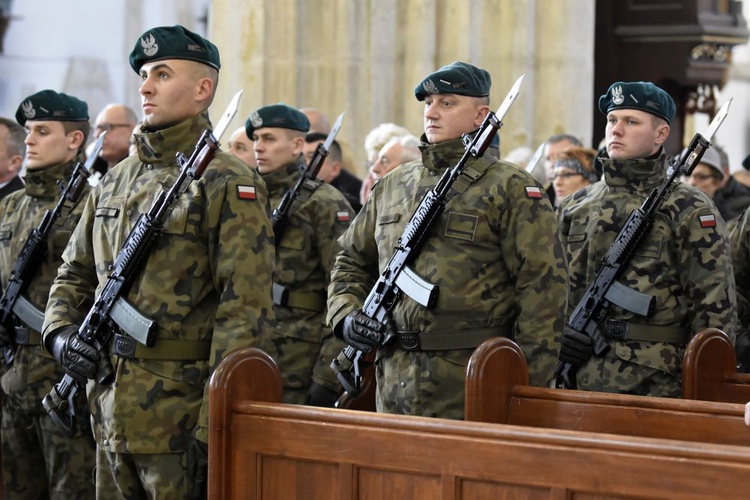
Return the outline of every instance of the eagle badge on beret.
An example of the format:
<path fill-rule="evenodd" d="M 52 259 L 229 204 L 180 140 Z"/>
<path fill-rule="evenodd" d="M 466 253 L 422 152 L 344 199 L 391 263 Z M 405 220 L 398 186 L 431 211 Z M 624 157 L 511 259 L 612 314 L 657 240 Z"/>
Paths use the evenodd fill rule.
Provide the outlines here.
<path fill-rule="evenodd" d="M 263 124 L 263 120 L 260 115 L 260 114 L 256 111 L 251 114 L 250 119 L 251 122 L 254 128 L 260 128 Z"/>
<path fill-rule="evenodd" d="M 31 101 L 26 102 L 22 104 L 23 113 L 27 120 L 30 120 L 34 118 L 36 114 L 36 112 Z"/>
<path fill-rule="evenodd" d="M 141 45 L 143 49 L 144 54 L 150 57 L 154 55 L 158 52 L 159 48 L 158 44 L 157 44 L 155 39 L 151 33 L 141 38 Z"/>
<path fill-rule="evenodd" d="M 437 87 L 432 80 L 427 80 L 423 83 L 423 87 L 427 95 L 428 94 L 436 94 L 438 93 L 438 89 Z"/>
<path fill-rule="evenodd" d="M 621 86 L 618 86 L 612 89 L 612 100 L 613 104 L 618 105 L 622 104 L 624 102 L 624 98 L 622 88 Z"/>

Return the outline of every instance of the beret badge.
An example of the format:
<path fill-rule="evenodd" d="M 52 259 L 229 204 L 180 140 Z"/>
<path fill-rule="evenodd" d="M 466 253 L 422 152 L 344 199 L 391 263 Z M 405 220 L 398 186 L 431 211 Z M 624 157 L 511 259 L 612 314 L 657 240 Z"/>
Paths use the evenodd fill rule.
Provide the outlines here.
<path fill-rule="evenodd" d="M 31 101 L 27 101 L 22 104 L 23 113 L 27 120 L 30 120 L 34 118 L 36 114 L 36 112 Z"/>

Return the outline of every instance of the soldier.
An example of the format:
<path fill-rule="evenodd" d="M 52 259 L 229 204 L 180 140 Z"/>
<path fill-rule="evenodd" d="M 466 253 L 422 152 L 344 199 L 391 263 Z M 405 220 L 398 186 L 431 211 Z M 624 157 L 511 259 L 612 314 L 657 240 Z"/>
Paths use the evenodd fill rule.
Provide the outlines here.
<path fill-rule="evenodd" d="M 254 344 L 273 325 L 271 291 L 274 251 L 267 191 L 258 174 L 233 155 L 219 150 L 200 178 L 192 182 L 174 205 L 171 215 L 126 297 L 133 307 L 159 324 L 156 343 L 151 349 L 118 330 L 109 346 L 116 381 L 109 386 L 89 381 L 88 391 L 97 442 L 97 498 L 107 498 L 206 497 L 208 414 L 207 381 L 221 360 L 233 350 Z M 202 132 L 212 128 L 207 111 L 215 93 L 220 63 L 218 48 L 209 41 L 181 26 L 151 28 L 138 39 L 128 61 L 141 79 L 140 91 L 144 118 L 136 137 L 137 155 L 131 156 L 107 173 L 88 198 L 80 221 L 63 256 L 64 260 L 50 293 L 44 328 L 44 345 L 75 379 L 94 379 L 98 353 L 75 334 L 139 215 L 148 210 L 158 192 L 172 186 L 179 172 L 176 153 L 191 154 Z M 117 493 L 106 487 L 114 482 Z"/>
<path fill-rule="evenodd" d="M 280 223 L 283 227 L 277 236 L 274 299 L 277 323 L 272 336 L 264 340 L 264 348 L 278 364 L 284 381 L 284 402 L 322 406 L 333 406 L 341 387 L 328 366 L 331 360 L 345 345 L 334 337 L 324 323 L 327 290 L 333 261 L 338 250 L 336 241 L 347 227 L 354 213 L 343 195 L 335 188 L 318 180 L 307 182 L 291 207 L 288 217 Z M 297 109 L 281 104 L 260 107 L 246 121 L 246 134 L 253 139 L 258 168 L 267 186 L 272 206 L 277 207 L 283 195 L 295 185 L 305 167 L 303 152 L 309 124 L 307 117 Z"/>
<path fill-rule="evenodd" d="M 730 235 L 730 239 L 734 274 L 737 292 L 737 305 L 738 327 L 736 334 L 736 355 L 738 359 L 739 371 L 746 373 L 750 371 L 750 210 L 746 210 L 740 217 Z"/>
<path fill-rule="evenodd" d="M 15 191 L 22 189 L 24 187 L 24 183 L 20 176 L 20 174 L 23 163 L 25 152 L 24 140 L 26 135 L 24 129 L 14 121 L 0 117 L 0 199 Z"/>
<path fill-rule="evenodd" d="M 376 356 L 377 408 L 380 412 L 463 419 L 465 368 L 475 347 L 492 336 L 513 337 L 527 356 L 532 384 L 547 385 L 552 375 L 562 323 L 566 273 L 553 210 L 540 185 L 529 174 L 490 155 L 469 159 L 463 178 L 453 184 L 457 190 L 412 265 L 414 271 L 440 288 L 435 309 L 427 309 L 404 295 L 391 311 L 390 325 L 381 324 L 360 313 L 363 302 L 391 256 L 406 222 L 428 189 L 433 188 L 446 169 L 455 166 L 465 151 L 461 136 L 476 131 L 489 111 L 490 75 L 484 70 L 463 62 L 454 62 L 427 76 L 415 89 L 416 98 L 425 103 L 421 159 L 402 165 L 378 181 L 368 202 L 340 240 L 343 248 L 336 260 L 329 289 L 328 320 L 337 336 L 364 353 L 379 347 Z M 379 349 L 387 327 L 395 331 L 395 341 Z"/>
<path fill-rule="evenodd" d="M 39 402 L 64 374 L 63 370 L 41 346 L 41 332 L 17 321 L 16 331 L 6 331 L 0 324 L 0 344 L 5 349 L 16 345 L 13 366 L 7 367 L 1 381 L 4 394 L 2 418 L 2 468 L 6 499 L 51 498 L 93 498 L 94 490 L 91 478 L 95 463 L 95 449 L 84 399 L 80 399 L 77 412 L 81 415 L 77 437 L 67 438 L 46 414 Z M 90 129 L 87 104 L 77 98 L 51 90 L 43 90 L 24 99 L 16 113 L 17 122 L 27 130 L 26 144 L 28 161 L 25 189 L 12 193 L 0 201 L 0 277 L 5 291 L 12 271 L 31 230 L 38 227 L 45 213 L 57 205 L 60 195 L 59 183 L 67 184 L 76 165 L 76 159 L 83 151 Z M 43 312 L 57 269 L 62 261 L 61 254 L 80 218 L 88 188 L 87 184 L 79 201 L 66 203 L 49 236 L 46 256 L 30 281 L 24 297 Z"/>
<path fill-rule="evenodd" d="M 566 326 L 561 346 L 561 360 L 578 367 L 577 385 L 580 389 L 678 398 L 681 393 L 681 365 L 687 342 L 699 330 L 709 327 L 721 328 L 734 338 L 735 308 L 735 288 L 726 227 L 710 199 L 702 192 L 684 183 L 678 183 L 661 204 L 652 228 L 640 243 L 619 281 L 633 289 L 656 298 L 653 316 L 646 318 L 612 305 L 604 321 L 599 324 L 602 334 L 607 338 L 610 348 L 602 357 L 592 357 L 591 338 Z M 567 251 L 569 276 L 568 315 L 573 310 L 594 278 L 597 268 L 633 209 L 639 207 L 652 191 L 664 182 L 667 156 L 663 147 L 670 130 L 669 123 L 675 114 L 675 104 L 667 93 L 651 82 L 615 82 L 598 101 L 599 110 L 607 116 L 606 137 L 607 154 L 602 158 L 604 179 L 567 197 L 559 208 L 560 232 Z"/>

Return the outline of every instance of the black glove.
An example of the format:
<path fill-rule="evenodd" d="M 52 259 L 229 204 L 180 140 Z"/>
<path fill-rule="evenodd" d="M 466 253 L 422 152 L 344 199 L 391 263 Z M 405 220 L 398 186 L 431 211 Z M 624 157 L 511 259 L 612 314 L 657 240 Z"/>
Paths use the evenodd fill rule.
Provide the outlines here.
<path fill-rule="evenodd" d="M 77 334 L 78 327 L 74 325 L 70 325 L 60 328 L 50 333 L 45 343 L 48 349 L 55 358 L 62 366 L 68 374 L 83 383 L 88 379 L 94 379 L 97 373 L 98 367 L 99 354 L 96 348 L 80 339 Z"/>
<path fill-rule="evenodd" d="M 370 352 L 373 348 L 377 348 L 381 346 L 387 329 L 385 325 L 359 311 L 350 313 L 344 318 L 342 332 L 343 338 L 346 343 L 364 353 Z"/>
<path fill-rule="evenodd" d="M 4 326 L 0 323 L 0 347 L 6 347 L 11 345 L 12 344 L 11 339 L 7 331 Z"/>
<path fill-rule="evenodd" d="M 187 475 L 193 478 L 193 490 L 190 496 L 191 500 L 205 500 L 207 497 L 207 489 L 208 459 L 207 450 L 208 446 L 206 443 L 193 439 L 189 446 L 187 453 Z"/>
<path fill-rule="evenodd" d="M 574 329 L 566 325 L 564 329 L 561 341 L 560 361 L 578 367 L 582 366 L 593 354 L 593 341 L 589 336 Z"/>
<path fill-rule="evenodd" d="M 310 406 L 324 407 L 333 408 L 335 403 L 339 397 L 339 393 L 336 391 L 321 385 L 313 382 L 309 391 L 306 404 Z"/>

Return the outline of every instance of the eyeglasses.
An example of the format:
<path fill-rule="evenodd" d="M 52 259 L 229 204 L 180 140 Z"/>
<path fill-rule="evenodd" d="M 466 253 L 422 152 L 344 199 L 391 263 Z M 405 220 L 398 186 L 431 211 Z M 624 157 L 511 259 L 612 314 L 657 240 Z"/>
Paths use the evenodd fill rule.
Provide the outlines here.
<path fill-rule="evenodd" d="M 102 123 L 95 126 L 96 131 L 109 132 L 115 128 L 126 127 L 132 128 L 134 126 L 130 124 L 118 123 Z"/>
<path fill-rule="evenodd" d="M 556 173 L 552 176 L 552 180 L 554 180 L 558 178 L 567 179 L 576 176 L 583 176 L 583 174 L 575 172 L 562 172 L 560 173 Z"/>

